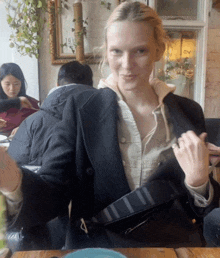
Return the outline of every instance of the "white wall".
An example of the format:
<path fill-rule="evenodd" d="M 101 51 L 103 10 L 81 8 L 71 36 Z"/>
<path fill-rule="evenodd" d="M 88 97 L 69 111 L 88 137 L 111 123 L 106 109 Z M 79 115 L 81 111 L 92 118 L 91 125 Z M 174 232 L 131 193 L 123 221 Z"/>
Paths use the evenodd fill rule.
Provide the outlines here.
<path fill-rule="evenodd" d="M 18 64 L 21 68 L 24 74 L 25 78 L 27 82 L 27 94 L 39 100 L 39 93 L 38 72 L 38 60 L 35 58 L 31 58 L 27 56 L 22 56 L 17 52 L 15 48 L 10 48 L 9 45 L 9 39 L 11 32 L 11 30 L 8 24 L 6 19 L 5 2 L 2 0 L 0 0 L 0 66 L 4 63 L 11 62 Z"/>

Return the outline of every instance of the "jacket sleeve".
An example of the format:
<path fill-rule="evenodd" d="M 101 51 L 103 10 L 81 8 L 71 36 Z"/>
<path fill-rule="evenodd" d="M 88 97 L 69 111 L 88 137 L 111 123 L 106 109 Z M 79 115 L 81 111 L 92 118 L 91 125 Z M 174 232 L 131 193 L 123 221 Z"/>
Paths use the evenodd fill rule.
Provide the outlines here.
<path fill-rule="evenodd" d="M 20 109 L 20 99 L 18 98 L 14 98 L 16 99 L 6 99 L 0 100 L 0 112 L 4 112 L 11 108 L 15 108 Z"/>
<path fill-rule="evenodd" d="M 74 163 L 76 128 L 74 104 L 74 99 L 70 96 L 68 99 L 63 112 L 63 120 L 54 127 L 54 131 L 50 139 L 49 144 L 42 161 L 42 168 L 36 174 L 26 169 L 22 169 L 23 173 L 22 184 L 23 201 L 22 206 L 18 214 L 14 217 L 9 219 L 9 228 L 11 227 L 20 229 L 22 228 L 29 228 L 46 222 L 58 216 L 68 205 L 71 198 L 70 193 L 72 190 L 77 196 L 77 179 L 75 175 L 75 167 Z"/>
<path fill-rule="evenodd" d="M 204 207 L 199 207 L 194 205 L 194 199 L 190 193 L 188 194 L 189 198 L 189 200 L 191 207 L 198 217 L 203 217 L 205 216 L 215 208 L 219 207 L 220 189 L 219 183 L 215 181 L 212 177 L 211 175 L 210 178 L 210 182 L 214 190 L 213 198 L 211 203 L 208 206 Z"/>
<path fill-rule="evenodd" d="M 30 148 L 30 147 L 32 143 L 32 138 L 30 132 L 30 130 L 28 130 L 27 122 L 28 120 L 27 119 L 22 122 L 12 141 L 9 146 L 8 151 L 9 155 L 19 164 L 23 165 L 25 164 L 29 164 Z"/>

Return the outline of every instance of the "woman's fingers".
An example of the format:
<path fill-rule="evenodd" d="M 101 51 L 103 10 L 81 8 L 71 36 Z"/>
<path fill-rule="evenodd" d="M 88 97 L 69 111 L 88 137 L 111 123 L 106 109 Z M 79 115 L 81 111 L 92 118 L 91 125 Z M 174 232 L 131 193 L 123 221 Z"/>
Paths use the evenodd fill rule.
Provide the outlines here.
<path fill-rule="evenodd" d="M 178 144 L 173 145 L 173 150 L 176 157 L 181 167 L 184 172 L 186 177 L 185 179 L 187 183 L 192 186 L 198 186 L 204 184 L 208 179 L 208 158 L 209 154 L 208 150 L 204 141 L 207 133 L 202 134 L 198 137 L 193 131 L 188 131 L 180 136 L 177 142 Z"/>
<path fill-rule="evenodd" d="M 9 137 L 12 139 L 16 133 L 19 128 L 20 127 L 17 127 L 13 129 Z"/>
<path fill-rule="evenodd" d="M 207 134 L 208 133 L 204 132 L 203 133 L 199 135 L 199 137 L 204 143 L 207 136 Z"/>
<path fill-rule="evenodd" d="M 212 164 L 218 164 L 220 161 L 220 147 L 217 146 L 211 143 L 207 142 L 207 147 L 209 151 L 209 160 L 211 163 Z"/>
<path fill-rule="evenodd" d="M 6 127 L 7 123 L 4 119 L 0 119 L 0 128 Z"/>
<path fill-rule="evenodd" d="M 32 108 L 32 104 L 30 102 L 26 97 L 22 96 L 20 98 L 19 96 L 21 103 L 21 107 L 26 108 Z"/>

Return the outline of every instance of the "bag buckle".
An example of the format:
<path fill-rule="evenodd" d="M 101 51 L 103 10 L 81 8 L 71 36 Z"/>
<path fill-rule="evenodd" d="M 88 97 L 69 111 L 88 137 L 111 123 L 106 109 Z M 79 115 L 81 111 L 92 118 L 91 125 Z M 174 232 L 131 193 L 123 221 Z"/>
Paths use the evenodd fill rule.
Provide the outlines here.
<path fill-rule="evenodd" d="M 89 233 L 88 230 L 88 228 L 87 228 L 85 220 L 82 218 L 80 219 L 81 223 L 80 228 L 82 230 L 87 234 Z"/>

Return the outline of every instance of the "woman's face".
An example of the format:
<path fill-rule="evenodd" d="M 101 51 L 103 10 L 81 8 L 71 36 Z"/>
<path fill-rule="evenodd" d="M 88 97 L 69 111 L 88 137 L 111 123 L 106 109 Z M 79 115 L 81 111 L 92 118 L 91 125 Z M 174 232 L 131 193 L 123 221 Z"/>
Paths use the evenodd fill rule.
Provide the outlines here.
<path fill-rule="evenodd" d="M 137 89 L 146 85 L 149 81 L 149 77 L 152 71 L 154 63 L 157 59 L 157 46 L 153 34 L 153 28 L 145 22 L 138 22 L 121 21 L 113 23 L 108 29 L 107 34 L 107 58 L 110 68 L 112 72 L 114 81 L 119 85 L 119 89 L 130 90 Z"/>
<path fill-rule="evenodd" d="M 18 95 L 20 91 L 21 87 L 21 81 L 12 75 L 8 75 L 1 81 L 1 85 L 4 92 L 7 96 L 9 98 L 16 98 Z"/>

